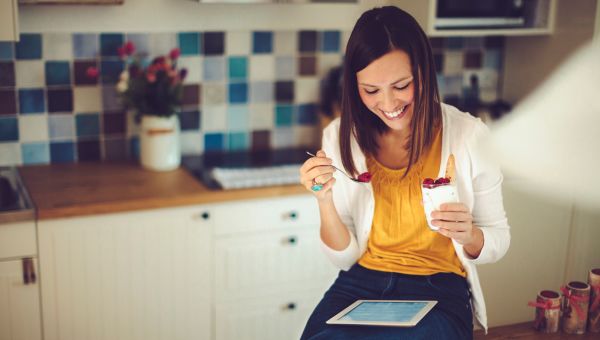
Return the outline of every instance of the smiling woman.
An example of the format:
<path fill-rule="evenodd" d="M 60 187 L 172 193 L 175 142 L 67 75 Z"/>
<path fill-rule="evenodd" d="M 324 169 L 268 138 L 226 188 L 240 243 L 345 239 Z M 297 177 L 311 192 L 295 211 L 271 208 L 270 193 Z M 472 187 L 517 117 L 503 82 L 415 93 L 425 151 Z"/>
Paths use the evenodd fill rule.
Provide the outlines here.
<path fill-rule="evenodd" d="M 502 176 L 499 169 L 476 151 L 479 138 L 488 131 L 480 120 L 440 102 L 429 40 L 414 18 L 398 8 L 390 6 L 367 11 L 358 20 L 348 42 L 345 58 L 341 116 L 324 129 L 322 150 L 305 162 L 300 171 L 302 184 L 310 191 L 312 183 L 322 183 L 321 190 L 313 192 L 319 204 L 322 248 L 331 261 L 342 270 L 310 317 L 301 339 L 425 339 L 471 339 L 473 335 L 473 318 L 487 329 L 485 306 L 475 264 L 497 262 L 506 252 L 510 242 L 509 228 L 503 207 L 501 190 Z M 408 328 L 328 325 L 327 320 L 360 299 L 373 300 L 430 300 L 438 303 L 416 326 Z M 442 177 L 448 165 L 453 164 L 452 185 L 456 193 L 451 201 L 442 200 L 436 210 L 425 212 L 421 187 L 423 180 Z M 353 175 L 367 171 L 372 175 L 370 182 L 359 185 L 340 176 L 340 171 L 334 172 L 333 164 L 342 164 L 346 172 Z"/>

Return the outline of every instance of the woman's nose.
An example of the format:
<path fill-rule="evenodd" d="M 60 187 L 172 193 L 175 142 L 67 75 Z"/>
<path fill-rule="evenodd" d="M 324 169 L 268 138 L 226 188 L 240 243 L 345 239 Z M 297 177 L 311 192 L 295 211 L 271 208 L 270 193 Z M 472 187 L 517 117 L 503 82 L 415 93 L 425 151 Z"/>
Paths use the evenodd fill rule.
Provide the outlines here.
<path fill-rule="evenodd" d="M 398 102 L 394 95 L 395 94 L 391 91 L 387 91 L 384 95 L 382 103 L 383 105 L 382 109 L 387 112 L 391 112 L 395 110 L 397 107 L 397 102 Z"/>

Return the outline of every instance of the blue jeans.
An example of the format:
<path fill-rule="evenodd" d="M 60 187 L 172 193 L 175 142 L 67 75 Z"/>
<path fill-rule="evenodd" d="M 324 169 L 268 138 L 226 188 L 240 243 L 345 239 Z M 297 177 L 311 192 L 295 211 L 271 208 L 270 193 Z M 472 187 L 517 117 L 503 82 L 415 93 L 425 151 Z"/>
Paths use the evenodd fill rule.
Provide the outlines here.
<path fill-rule="evenodd" d="M 447 339 L 469 340 L 473 338 L 473 328 L 469 289 L 466 279 L 458 275 L 450 273 L 439 273 L 432 275 L 424 276 L 385 272 L 371 270 L 356 264 L 347 271 L 340 271 L 338 278 L 326 293 L 311 315 L 300 339 L 324 339 L 328 340 L 343 339 Z M 325 322 L 358 299 L 423 300 L 438 300 L 436 306 L 414 327 L 406 328 L 402 327 L 329 325 Z"/>

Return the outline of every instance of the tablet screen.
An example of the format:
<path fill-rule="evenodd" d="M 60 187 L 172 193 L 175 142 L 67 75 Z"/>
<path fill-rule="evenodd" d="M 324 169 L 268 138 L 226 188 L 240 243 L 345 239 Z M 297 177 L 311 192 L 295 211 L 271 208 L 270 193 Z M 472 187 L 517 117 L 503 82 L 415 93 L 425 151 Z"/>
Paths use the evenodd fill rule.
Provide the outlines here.
<path fill-rule="evenodd" d="M 410 327 L 416 325 L 435 305 L 438 301 L 420 301 L 398 300 L 358 300 L 327 321 L 328 324 L 344 324 L 367 325 L 398 326 Z"/>
<path fill-rule="evenodd" d="M 363 302 L 339 319 L 341 320 L 364 321 L 378 321 L 407 322 L 412 320 L 427 304 L 426 302 Z"/>

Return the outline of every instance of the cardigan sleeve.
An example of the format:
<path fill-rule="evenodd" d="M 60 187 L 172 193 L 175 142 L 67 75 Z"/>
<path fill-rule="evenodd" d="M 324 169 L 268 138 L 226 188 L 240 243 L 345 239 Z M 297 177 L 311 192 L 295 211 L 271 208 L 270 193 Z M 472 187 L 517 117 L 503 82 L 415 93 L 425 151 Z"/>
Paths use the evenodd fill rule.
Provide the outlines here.
<path fill-rule="evenodd" d="M 343 270 L 348 270 L 358 259 L 360 255 L 359 247 L 357 241 L 354 221 L 351 213 L 349 196 L 346 189 L 344 181 L 340 181 L 340 176 L 344 176 L 338 172 L 335 172 L 336 183 L 332 189 L 334 205 L 341 220 L 348 230 L 350 235 L 350 243 L 344 250 L 335 250 L 326 245 L 321 238 L 321 247 L 323 251 L 334 265 Z M 332 158 L 334 163 L 341 164 L 338 138 L 339 128 L 339 118 L 331 123 L 324 131 L 323 135 L 322 148 L 328 158 Z"/>
<path fill-rule="evenodd" d="M 481 253 L 477 258 L 473 258 L 463 250 L 465 257 L 475 264 L 493 263 L 502 258 L 508 250 L 510 242 L 510 229 L 504 208 L 502 194 L 502 185 L 503 177 L 498 166 L 486 156 L 482 154 L 477 146 L 489 133 L 487 126 L 479 120 L 475 124 L 473 136 L 467 142 L 467 148 L 471 157 L 473 193 L 473 223 L 482 229 L 484 240 L 484 244 Z"/>

